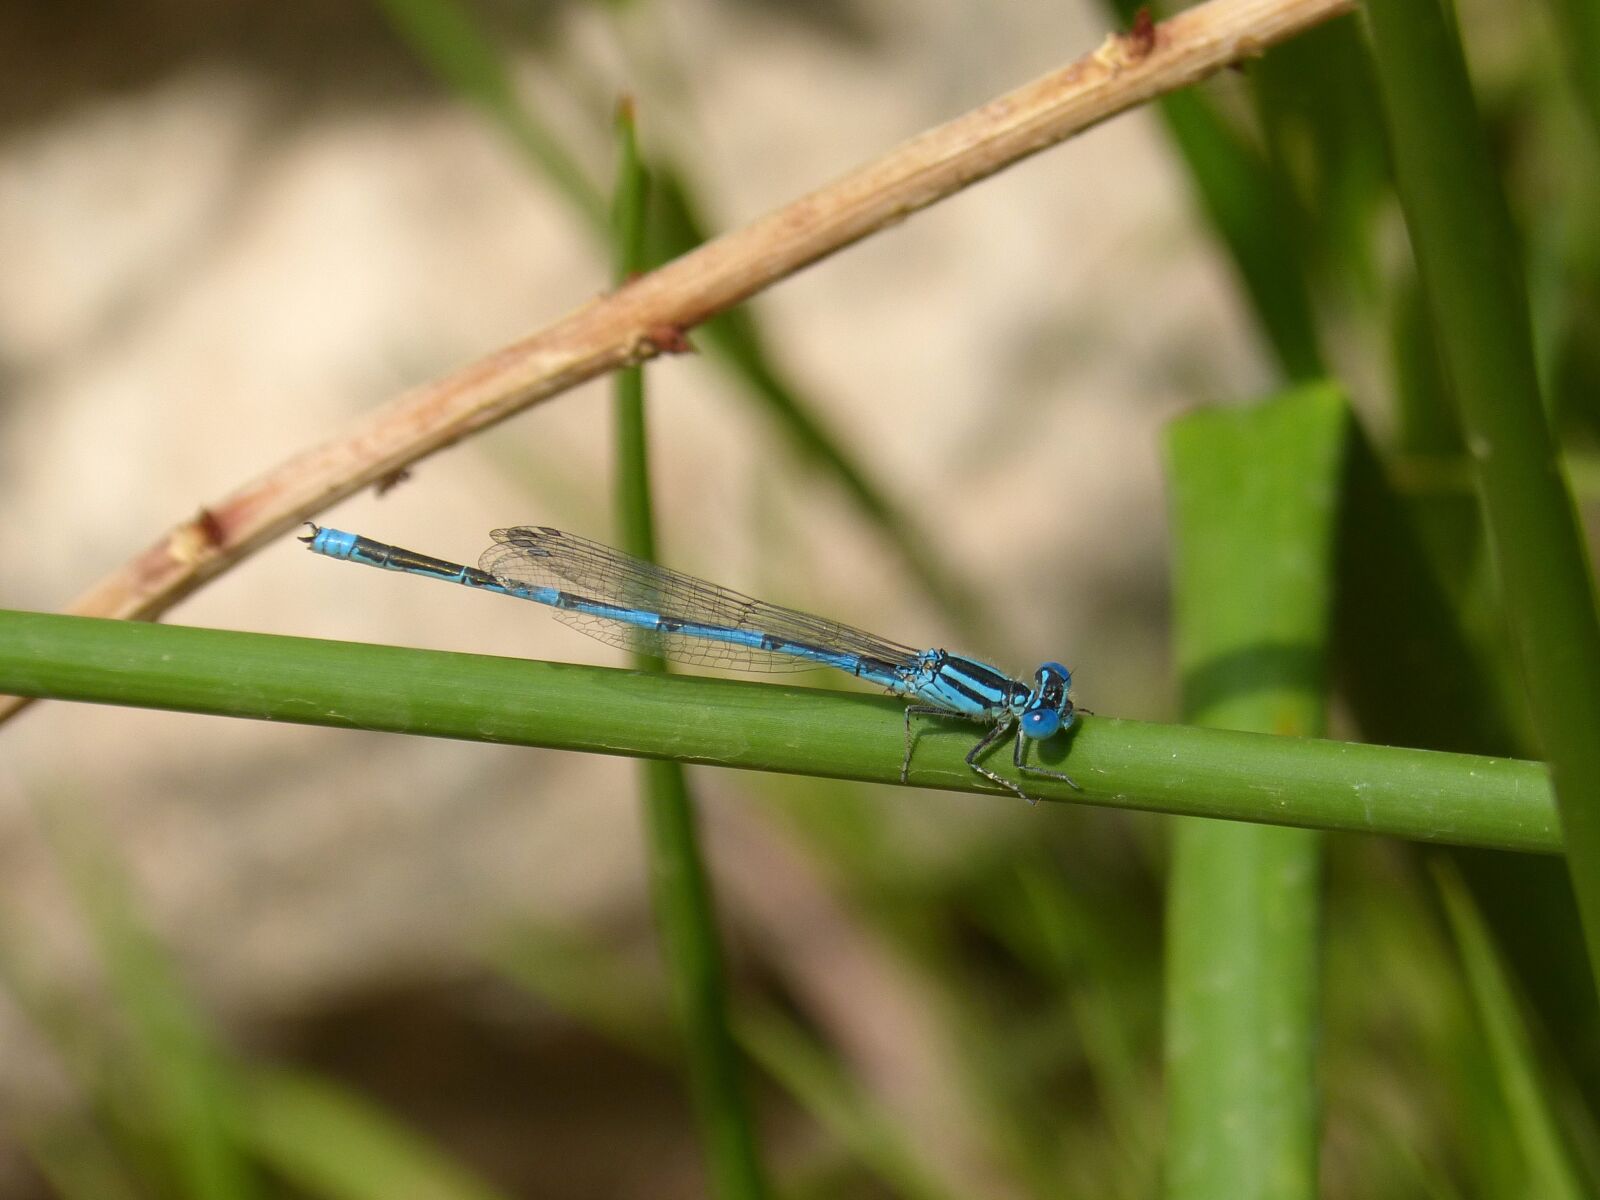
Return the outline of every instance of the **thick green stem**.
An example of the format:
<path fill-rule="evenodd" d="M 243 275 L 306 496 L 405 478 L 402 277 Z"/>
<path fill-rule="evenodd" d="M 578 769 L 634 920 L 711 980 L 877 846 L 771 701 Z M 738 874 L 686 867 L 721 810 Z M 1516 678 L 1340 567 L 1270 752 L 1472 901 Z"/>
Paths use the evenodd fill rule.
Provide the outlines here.
<path fill-rule="evenodd" d="M 1169 1101 L 1167 1195 L 1184 1200 L 1313 1197 L 1317 1194 L 1318 1103 L 1314 1080 L 1321 840 L 1306 831 L 1192 820 L 1176 826 L 1168 895 L 1167 1060 Z M 1200 411 L 1174 424 L 1168 441 L 1175 549 L 1175 640 L 1183 673 L 1185 717 L 1221 728 L 1307 736 L 1324 728 L 1326 647 L 1332 604 L 1339 484 L 1348 418 L 1342 395 L 1330 385 L 1312 385 L 1249 409 Z"/>
<path fill-rule="evenodd" d="M 1473 461 L 1499 580 L 1539 740 L 1551 767 L 1567 845 L 1569 867 L 1588 941 L 1591 970 L 1600 968 L 1600 632 L 1591 575 L 1573 504 L 1541 406 L 1527 298 L 1511 220 L 1478 116 L 1459 43 L 1436 0 L 1371 0 L 1366 9 L 1402 203 L 1441 353 Z"/>

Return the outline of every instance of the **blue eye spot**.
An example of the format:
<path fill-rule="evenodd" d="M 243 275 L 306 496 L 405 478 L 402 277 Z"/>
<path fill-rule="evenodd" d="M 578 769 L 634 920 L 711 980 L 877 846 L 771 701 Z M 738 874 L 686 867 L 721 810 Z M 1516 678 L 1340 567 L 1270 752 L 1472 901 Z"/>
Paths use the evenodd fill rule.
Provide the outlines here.
<path fill-rule="evenodd" d="M 1070 688 L 1071 680 L 1071 672 L 1067 667 L 1058 662 L 1051 661 L 1042 664 L 1039 670 L 1039 674 L 1051 673 L 1059 677 L 1065 686 Z"/>
<path fill-rule="evenodd" d="M 1046 709 L 1039 709 L 1025 713 L 1021 718 L 1022 730 L 1026 736 L 1036 739 L 1043 739 L 1053 736 L 1061 727 L 1061 719 L 1056 712 Z"/>

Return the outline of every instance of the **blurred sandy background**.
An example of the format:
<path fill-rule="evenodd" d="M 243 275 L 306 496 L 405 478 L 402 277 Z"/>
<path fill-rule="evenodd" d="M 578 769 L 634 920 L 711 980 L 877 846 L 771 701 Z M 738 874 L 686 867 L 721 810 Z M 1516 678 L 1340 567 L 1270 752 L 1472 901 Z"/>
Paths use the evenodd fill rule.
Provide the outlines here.
<path fill-rule="evenodd" d="M 158 2 L 134 6 L 10 3 L 0 16 L 0 604 L 55 609 L 172 524 L 400 390 L 545 324 L 606 286 L 610 268 L 579 222 L 491 125 L 418 66 L 375 8 L 356 3 Z M 1150 117 L 1136 113 L 1053 150 L 787 282 L 754 304 L 776 357 L 823 417 L 988 600 L 993 640 L 963 648 L 1025 670 L 1044 657 L 1073 665 L 1082 703 L 1120 716 L 1168 716 L 1159 429 L 1195 403 L 1255 396 L 1269 384 L 1224 266 L 1199 234 L 1187 192 Z M 220 1024 L 246 1044 L 363 1048 L 378 1062 L 397 1041 L 511 1021 L 479 985 L 479 945 L 510 915 L 648 934 L 629 761 L 83 706 L 42 704 L 0 732 L 0 890 L 45 963 L 71 977 L 86 955 L 35 815 L 41 802 L 72 803 L 93 812 L 129 862 L 151 918 Z M 819 5 L 691 1 L 632 12 L 574 3 L 489 8 L 515 37 L 521 85 L 605 181 L 609 108 L 623 90 L 636 96 L 644 145 L 683 164 L 719 227 L 740 225 L 904 139 L 1097 46 L 1107 23 L 1092 4 L 858 2 Z M 806 470 L 716 364 L 683 356 L 649 370 L 661 549 L 672 565 L 918 644 L 942 644 L 952 632 L 829 480 Z M 427 462 L 387 496 L 362 495 L 325 515 L 331 524 L 471 562 L 495 525 L 543 522 L 609 538 L 608 393 L 603 383 L 561 397 Z M 182 605 L 168 620 L 207 626 L 603 663 L 612 653 L 528 607 L 320 561 L 286 539 Z M 695 771 L 737 936 L 774 945 L 848 920 L 764 803 L 794 781 Z M 989 832 L 1066 818 L 1057 810 L 885 789 L 871 799 L 904 828 L 908 862 L 954 854 Z M 552 1038 L 534 1056 L 569 1095 L 610 1060 Z M 0 1088 L 29 1103 L 51 1084 L 25 1054 L 7 1054 Z M 667 1137 L 653 1160 L 694 1162 L 693 1142 Z M 31 1036 L 0 1006 L 0 1045 L 24 1046 Z M 655 1111 L 606 1118 L 654 1129 Z M 802 976 L 806 954 L 777 951 Z"/>

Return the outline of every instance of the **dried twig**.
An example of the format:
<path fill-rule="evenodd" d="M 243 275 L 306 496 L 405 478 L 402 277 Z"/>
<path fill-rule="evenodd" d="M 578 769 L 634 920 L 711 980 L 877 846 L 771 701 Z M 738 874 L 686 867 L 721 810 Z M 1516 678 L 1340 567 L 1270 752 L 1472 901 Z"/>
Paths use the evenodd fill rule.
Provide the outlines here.
<path fill-rule="evenodd" d="M 548 327 L 459 370 L 398 396 L 338 438 L 290 459 L 184 522 L 75 600 L 68 610 L 76 614 L 152 619 L 257 548 L 361 488 L 395 477 L 411 462 L 607 371 L 682 347 L 684 331 L 818 260 L 1053 144 L 1162 93 L 1181 88 L 1354 7 L 1354 0 L 1209 0 L 1154 26 L 1143 20 L 1129 34 L 1113 34 L 1092 54 L 925 133 L 850 174 L 599 298 Z M 0 703 L 0 719 L 23 702 Z"/>

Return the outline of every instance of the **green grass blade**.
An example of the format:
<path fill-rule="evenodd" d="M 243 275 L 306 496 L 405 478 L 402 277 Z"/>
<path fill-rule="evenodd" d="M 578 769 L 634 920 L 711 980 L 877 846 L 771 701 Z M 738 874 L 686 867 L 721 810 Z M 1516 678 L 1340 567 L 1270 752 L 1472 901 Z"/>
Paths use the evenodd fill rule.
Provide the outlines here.
<path fill-rule="evenodd" d="M 1312 380 L 1325 373 L 1308 286 L 1294 232 L 1301 224 L 1281 178 L 1226 122 L 1201 93 L 1191 90 L 1170 94 L 1160 102 L 1161 113 L 1189 169 L 1202 208 L 1228 250 L 1258 322 L 1287 380 Z"/>
<path fill-rule="evenodd" d="M 926 1200 L 942 1200 L 950 1194 L 926 1169 L 902 1128 L 830 1056 L 787 1017 L 769 1010 L 737 1013 L 734 1024 L 737 1040 L 754 1062 L 824 1129 L 898 1195 Z M 565 932 L 542 928 L 521 929 L 490 951 L 495 966 L 527 990 L 578 1022 L 650 1061 L 671 1061 L 666 1000 L 657 977 L 626 963 L 605 946 Z"/>
<path fill-rule="evenodd" d="M 1419 279 L 1409 274 L 1397 283 L 1390 332 L 1395 382 L 1396 449 L 1403 454 L 1446 456 L 1464 453 L 1461 425 L 1440 358 L 1433 324 Z"/>
<path fill-rule="evenodd" d="M 1551 1098 L 1556 1090 L 1544 1079 L 1507 970 L 1498 953 L 1489 930 L 1460 875 L 1441 859 L 1434 864 L 1435 877 L 1462 963 L 1513 1136 L 1522 1156 L 1524 1170 L 1522 1190 L 1527 1194 L 1557 1200 L 1578 1200 L 1589 1195 L 1565 1146 Z"/>
<path fill-rule="evenodd" d="M 768 1190 L 758 1148 L 752 1113 L 742 1078 L 742 1062 L 730 1029 L 727 974 L 717 933 L 711 891 L 700 847 L 696 813 L 689 800 L 680 763 L 659 761 L 645 764 L 647 845 L 654 908 L 706 1154 L 711 1195 L 725 1200 L 766 1195 Z"/>
<path fill-rule="evenodd" d="M 1159 944 L 1154 917 L 1104 879 L 1078 869 L 1095 856 L 1091 850 L 1081 859 L 1052 853 L 1040 840 L 1012 858 L 1003 878 L 976 894 L 980 918 L 998 940 L 1051 989 L 1054 999 L 1040 1025 L 1058 1024 L 1065 1035 L 1054 1060 L 1036 1050 L 1025 1055 L 1031 1070 L 1037 1070 L 1043 1094 L 1056 1079 L 1086 1073 L 1092 1086 L 1091 1119 L 1073 1133 L 1094 1143 L 1092 1156 L 1061 1155 L 1074 1191 L 1113 1199 L 1151 1196 L 1160 1177 L 1161 1109 L 1151 1087 L 1146 1050 L 1157 1043 L 1159 1027 Z"/>
<path fill-rule="evenodd" d="M 1168 898 L 1167 1056 L 1169 1111 L 1167 1195 L 1187 1198 L 1314 1197 L 1317 1193 L 1318 1108 L 1314 1080 L 1321 841 L 1311 832 L 1187 820 L 1177 825 Z M 1305 736 L 1320 732 L 1324 723 L 1323 663 L 1332 607 L 1338 493 L 1348 416 L 1341 392 L 1329 385 L 1311 385 L 1250 409 L 1200 411 L 1173 424 L 1168 441 L 1175 549 L 1176 642 L 1187 717 L 1207 725 Z"/>
<path fill-rule="evenodd" d="M 260 1194 L 257 1180 L 230 1127 L 237 1102 L 238 1079 L 231 1059 L 209 1033 L 205 1020 L 188 999 L 175 965 L 150 932 L 137 921 L 130 886 L 120 866 L 85 817 L 60 804 L 48 811 L 52 840 L 91 933 L 118 1011 L 125 1017 L 132 1050 L 129 1061 L 143 1109 L 138 1117 L 156 1128 L 180 1195 L 196 1200 L 246 1200 Z"/>
<path fill-rule="evenodd" d="M 45 1049 L 70 1085 L 71 1101 L 39 1106 L 15 1104 L 3 1123 L 19 1148 L 61 1200 L 141 1200 L 140 1167 L 171 1177 L 159 1145 L 150 1145 L 146 1104 L 135 1079 L 107 1067 L 127 1060 L 127 1042 L 120 1028 L 107 1019 L 103 997 L 66 978 L 46 963 L 36 926 L 20 907 L 8 902 L 0 911 L 0 988 L 22 1021 L 13 1021 L 13 1053 L 21 1052 L 23 1024 Z"/>
<path fill-rule="evenodd" d="M 275 1069 L 254 1071 L 245 1081 L 239 1136 L 276 1175 L 294 1185 L 300 1194 L 336 1200 L 503 1200 L 504 1194 L 484 1183 L 374 1105 L 337 1086 L 302 1072 Z"/>
<path fill-rule="evenodd" d="M 924 1166 L 917 1148 L 909 1142 L 901 1128 L 849 1078 L 840 1065 L 783 1013 L 770 1009 L 745 1013 L 738 1022 L 740 1040 L 755 1060 L 857 1159 L 891 1189 L 890 1194 L 910 1200 L 952 1200 L 956 1194 L 948 1189 Z"/>
<path fill-rule="evenodd" d="M 1302 224 L 1294 239 L 1318 278 L 1342 281 L 1363 296 L 1375 296 L 1380 289 L 1374 245 L 1378 207 L 1388 192 L 1389 172 L 1369 61 L 1357 18 L 1353 15 L 1331 21 L 1275 47 L 1245 70 L 1254 92 L 1256 117 L 1266 139 L 1275 175 L 1293 192 Z"/>
<path fill-rule="evenodd" d="M 47 1183 L 55 1200 L 143 1200 L 146 1194 L 138 1185 L 111 1145 L 92 1123 L 72 1116 L 59 1116 L 40 1120 L 31 1117 L 13 1118 L 9 1131 Z"/>
<path fill-rule="evenodd" d="M 675 1064 L 677 1047 L 671 1023 L 670 1003 L 662 976 L 636 961 L 629 960 L 588 933 L 550 926 L 525 923 L 495 940 L 483 955 L 490 966 L 533 997 L 582 1026 L 644 1060 L 662 1065 Z"/>
<path fill-rule="evenodd" d="M 1407 496 L 1406 508 L 1424 542 L 1410 552 L 1424 550 L 1458 609 L 1470 601 L 1482 608 L 1484 535 L 1482 517 L 1471 487 L 1471 469 L 1463 442 L 1460 422 L 1439 357 L 1433 325 L 1419 281 L 1412 277 L 1402 280 L 1397 290 L 1390 333 L 1394 361 L 1396 426 L 1392 449 L 1406 462 L 1457 463 L 1462 486 L 1454 490 L 1414 490 Z"/>
<path fill-rule="evenodd" d="M 376 0 L 393 27 L 421 61 L 459 95 L 480 107 L 535 164 L 544 177 L 596 231 L 606 234 L 606 201 L 577 163 L 576 159 L 517 93 L 501 53 L 471 12 L 456 0 Z"/>
<path fill-rule="evenodd" d="M 1600 5 L 1591 0 L 1548 0 L 1555 29 L 1555 40 L 1565 59 L 1571 84 L 1578 97 L 1584 117 L 1589 122 L 1591 135 L 1600 146 L 1600 71 L 1595 70 L 1600 61 Z"/>
<path fill-rule="evenodd" d="M 1294 209 L 1292 194 L 1271 164 L 1230 126 L 1202 91 L 1191 89 L 1164 95 L 1156 105 L 1185 163 L 1202 210 L 1228 252 L 1260 328 L 1287 380 L 1313 380 L 1324 373 L 1308 282 L 1296 233 L 1304 224 Z M 1143 5 L 1138 0 L 1110 0 L 1109 6 L 1130 27 Z"/>
<path fill-rule="evenodd" d="M 0 610 L 0 693 L 543 747 L 885 783 L 897 782 L 903 750 L 903 704 L 889 697 L 703 677 L 661 676 L 576 665 L 119 621 Z M 1037 780 L 1038 795 L 1116 807 L 1375 833 L 1427 841 L 1554 853 L 1562 847 L 1546 770 L 1538 763 L 1087 716 L 1070 738 L 1070 755 L 1050 746 L 1041 757 L 1047 765 L 1069 767 L 1083 790 Z M 909 778 L 914 785 L 995 795 L 999 789 L 974 775 L 962 761 L 975 736 L 970 723 L 930 721 L 917 744 Z"/>
<path fill-rule="evenodd" d="M 654 909 L 704 1146 L 711 1195 L 726 1200 L 764 1197 L 767 1191 L 750 1104 L 743 1088 L 742 1063 L 729 1023 L 730 999 L 710 884 L 697 831 L 697 819 L 680 763 L 653 760 L 642 765 L 647 848 Z M 620 370 L 615 377 L 615 465 L 622 546 L 636 557 L 655 559 L 642 368 Z M 645 268 L 647 175 L 639 156 L 631 105 L 624 103 L 617 113 L 618 175 L 613 208 L 615 274 L 619 281 Z M 662 664 L 646 655 L 638 655 L 640 669 L 660 672 Z"/>
<path fill-rule="evenodd" d="M 1352 424 L 1343 482 L 1336 629 L 1340 681 L 1365 738 L 1378 742 L 1461 752 L 1509 754 L 1522 742 L 1504 703 L 1502 681 L 1490 670 L 1479 647 L 1469 638 L 1458 604 L 1441 584 L 1414 518 L 1419 515 L 1396 494 L 1364 431 Z M 1446 536 L 1445 520 L 1460 515 L 1434 512 L 1436 536 Z"/>
<path fill-rule="evenodd" d="M 1460 46 L 1435 0 L 1374 0 L 1366 7 L 1401 199 L 1447 372 L 1477 469 L 1481 500 L 1537 735 L 1553 770 L 1572 879 L 1585 927 L 1591 970 L 1600 969 L 1600 725 L 1600 631 L 1591 576 L 1576 517 L 1541 407 L 1526 291 L 1507 208 L 1478 118 Z"/>
<path fill-rule="evenodd" d="M 619 545 L 637 557 L 654 560 L 655 548 L 646 424 L 644 406 L 644 371 L 638 366 L 618 370 L 613 377 L 614 469 Z M 619 284 L 647 268 L 647 220 L 651 182 L 639 155 L 631 101 L 623 100 L 616 113 L 617 175 L 611 207 L 613 280 Z M 639 660 L 642 670 L 655 665 L 649 658 Z"/>

